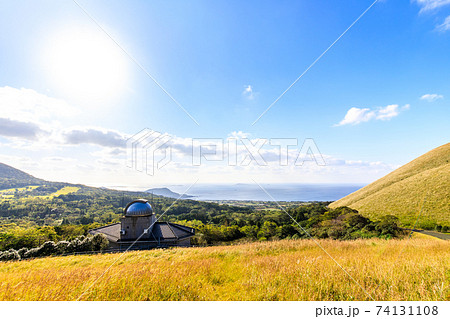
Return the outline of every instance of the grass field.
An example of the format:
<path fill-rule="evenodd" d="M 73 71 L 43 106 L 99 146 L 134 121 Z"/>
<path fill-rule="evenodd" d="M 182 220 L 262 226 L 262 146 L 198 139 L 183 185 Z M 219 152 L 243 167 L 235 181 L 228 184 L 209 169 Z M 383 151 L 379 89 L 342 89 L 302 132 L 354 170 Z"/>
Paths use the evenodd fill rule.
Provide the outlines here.
<path fill-rule="evenodd" d="M 230 246 L 142 251 L 126 253 L 80 300 L 368 300 L 366 293 L 347 275 L 311 240 L 282 241 L 246 244 Z M 375 300 L 450 300 L 450 242 L 419 235 L 409 240 L 383 240 L 377 239 L 350 241 L 321 240 L 320 243 Z M 0 263 L 0 300 L 75 300 L 121 255 L 117 254 L 56 257 L 16 262 Z"/>
<path fill-rule="evenodd" d="M 37 198 L 52 199 L 50 198 L 56 197 L 60 195 L 65 195 L 76 192 L 80 189 L 78 188 L 80 187 L 66 186 L 49 195 L 43 196 L 34 196 Z"/>
<path fill-rule="evenodd" d="M 55 192 L 48 195 L 38 196 L 32 196 L 35 198 L 47 199 L 51 199 L 60 195 L 65 195 L 76 192 L 80 189 L 79 187 L 71 186 L 65 186 Z M 0 190 L 0 198 L 8 199 L 13 198 L 16 192 L 21 193 L 38 188 L 40 186 L 29 186 L 25 187 L 19 188 L 14 188 L 2 190 Z"/>

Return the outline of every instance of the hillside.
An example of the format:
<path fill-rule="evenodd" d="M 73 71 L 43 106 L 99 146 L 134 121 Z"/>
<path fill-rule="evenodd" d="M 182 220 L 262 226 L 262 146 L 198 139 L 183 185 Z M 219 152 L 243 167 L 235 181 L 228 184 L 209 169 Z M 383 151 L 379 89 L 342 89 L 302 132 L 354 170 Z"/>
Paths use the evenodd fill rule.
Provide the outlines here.
<path fill-rule="evenodd" d="M 331 209 L 341 206 L 348 206 L 359 211 L 370 218 L 377 218 L 389 214 L 397 216 L 403 224 L 409 226 L 413 225 L 424 202 L 421 214 L 417 223 L 417 227 L 429 228 L 436 223 L 442 225 L 450 226 L 450 142 L 419 157 L 378 180 L 355 192 L 341 199 L 330 204 Z"/>
<path fill-rule="evenodd" d="M 0 189 L 18 188 L 26 186 L 37 185 L 43 185 L 44 181 L 22 171 L 5 164 L 0 163 Z"/>
<path fill-rule="evenodd" d="M 184 194 L 183 195 L 172 191 L 168 188 L 152 188 L 145 191 L 147 193 L 152 193 L 152 194 L 166 197 L 171 198 L 175 198 L 175 199 L 179 198 L 184 199 L 193 198 L 193 196 Z"/>
<path fill-rule="evenodd" d="M 118 222 L 122 216 L 125 205 L 138 198 L 145 198 L 152 201 L 152 205 L 156 214 L 165 213 L 160 221 L 173 221 L 194 220 L 198 223 L 218 223 L 234 215 L 249 219 L 254 217 L 250 208 L 196 201 L 183 197 L 175 203 L 171 195 L 176 194 L 175 199 L 180 196 L 175 193 L 167 193 L 163 196 L 158 194 L 151 195 L 145 192 L 124 191 L 60 182 L 51 182 L 36 178 L 22 171 L 4 164 L 0 164 L 0 205 L 0 246 L 6 242 L 1 239 L 1 230 L 5 229 L 13 233 L 16 226 L 25 229 L 29 229 L 31 233 L 40 226 L 81 225 L 95 226 Z M 34 245 L 29 242 L 28 247 Z"/>
<path fill-rule="evenodd" d="M 162 249 L 130 252 L 123 255 L 111 254 L 53 257 L 15 262 L 0 262 L 0 300 L 123 300 L 342 300 L 368 300 L 368 295 L 311 240 L 282 240 L 277 241 L 217 247 Z M 406 240 L 393 240 L 389 241 L 378 239 L 346 241 L 319 240 L 321 246 L 350 272 L 351 276 L 376 300 L 447 300 L 450 292 L 449 278 L 446 272 L 450 265 L 450 242 L 426 238 L 412 238 L 405 249 Z"/>

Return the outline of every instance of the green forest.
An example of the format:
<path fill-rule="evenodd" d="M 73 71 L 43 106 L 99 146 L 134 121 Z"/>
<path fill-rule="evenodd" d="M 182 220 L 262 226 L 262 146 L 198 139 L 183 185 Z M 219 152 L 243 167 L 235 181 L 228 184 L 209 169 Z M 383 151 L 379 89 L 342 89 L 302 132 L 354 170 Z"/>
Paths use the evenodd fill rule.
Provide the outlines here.
<path fill-rule="evenodd" d="M 204 246 L 208 245 L 229 244 L 246 241 L 259 241 L 285 239 L 308 238 L 307 233 L 318 238 L 349 239 L 379 237 L 390 238 L 403 235 L 394 216 L 386 216 L 376 222 L 362 216 L 355 210 L 345 207 L 330 209 L 327 202 L 303 203 L 280 203 L 287 209 L 287 213 L 280 209 L 243 206 L 188 200 L 178 200 L 136 192 L 126 192 L 60 183 L 54 183 L 18 189 L 4 197 L 0 203 L 0 251 L 36 248 L 47 242 L 71 241 L 80 236 L 87 236 L 90 229 L 120 221 L 125 204 L 137 198 L 149 198 L 160 221 L 168 221 L 190 226 L 196 228 L 196 234 L 192 241 L 193 245 Z M 67 194 L 63 191 L 69 187 L 75 191 Z"/>

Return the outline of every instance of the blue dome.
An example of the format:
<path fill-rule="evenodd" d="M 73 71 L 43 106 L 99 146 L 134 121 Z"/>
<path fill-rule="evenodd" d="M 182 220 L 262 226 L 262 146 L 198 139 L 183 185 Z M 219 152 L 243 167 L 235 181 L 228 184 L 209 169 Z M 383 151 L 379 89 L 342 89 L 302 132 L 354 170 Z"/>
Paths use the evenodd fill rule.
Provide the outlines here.
<path fill-rule="evenodd" d="M 151 215 L 153 214 L 153 210 L 150 204 L 147 200 L 141 199 L 140 199 L 129 203 L 126 207 L 124 212 L 126 217 L 127 216 L 146 216 Z"/>

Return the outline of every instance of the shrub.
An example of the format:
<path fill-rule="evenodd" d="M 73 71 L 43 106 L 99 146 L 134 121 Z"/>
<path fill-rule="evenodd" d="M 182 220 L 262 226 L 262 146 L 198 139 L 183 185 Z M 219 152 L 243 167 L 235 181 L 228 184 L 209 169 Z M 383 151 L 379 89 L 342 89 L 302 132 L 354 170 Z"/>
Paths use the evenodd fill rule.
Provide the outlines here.
<path fill-rule="evenodd" d="M 445 225 L 443 227 L 442 225 L 441 232 L 445 232 L 444 233 L 449 231 L 449 227 Z"/>
<path fill-rule="evenodd" d="M 50 256 L 58 253 L 56 244 L 52 241 L 48 241 L 46 242 L 38 248 L 38 256 Z"/>
<path fill-rule="evenodd" d="M 68 247 L 70 244 L 70 242 L 68 241 L 58 241 L 60 242 L 56 243 L 56 249 L 58 254 L 64 254 L 68 252 Z"/>
<path fill-rule="evenodd" d="M 337 213 L 336 216 L 340 215 L 351 214 L 358 214 L 359 212 L 357 210 L 349 208 L 350 207 L 345 206 L 342 206 L 335 208 L 333 211 Z"/>
<path fill-rule="evenodd" d="M 109 242 L 105 235 L 101 234 L 97 234 L 92 237 L 92 249 L 95 251 L 102 251 L 108 247 L 109 243 Z"/>
<path fill-rule="evenodd" d="M 339 239 L 343 238 L 346 234 L 347 232 L 345 226 L 345 225 L 342 221 L 335 219 L 331 219 L 333 220 L 327 220 L 323 221 L 313 228 L 312 232 L 312 236 L 313 235 L 319 238 L 326 238 Z"/>
<path fill-rule="evenodd" d="M 5 251 L 0 253 L 0 261 L 4 261 L 19 260 L 21 259 L 20 256 L 16 250 L 12 249 Z"/>
<path fill-rule="evenodd" d="M 39 248 L 33 248 L 31 249 L 30 249 L 24 253 L 24 258 L 32 258 L 39 257 Z"/>
<path fill-rule="evenodd" d="M 78 247 L 77 253 L 78 252 L 86 252 L 91 251 L 93 250 L 92 245 L 92 237 L 85 237 L 80 243 Z"/>
<path fill-rule="evenodd" d="M 340 239 L 344 237 L 346 233 L 345 228 L 341 226 L 333 226 L 329 228 L 328 227 L 327 232 L 328 236 L 333 239 Z"/>
<path fill-rule="evenodd" d="M 348 225 L 350 227 L 354 230 L 358 230 L 362 229 L 371 222 L 370 221 L 368 218 L 366 218 L 359 214 L 355 213 L 350 213 L 345 216 L 344 220 Z"/>
<path fill-rule="evenodd" d="M 382 235 L 388 235 L 388 239 L 392 236 L 394 236 L 395 237 L 399 230 L 398 225 L 398 218 L 392 215 L 385 215 L 387 216 L 383 216 L 376 226 L 376 230 Z"/>
<path fill-rule="evenodd" d="M 417 226 L 419 228 L 429 230 L 433 230 L 436 226 L 434 222 L 430 221 L 420 221 Z"/>
<path fill-rule="evenodd" d="M 82 242 L 79 238 L 75 238 L 74 240 L 70 241 L 69 245 L 67 247 L 67 252 L 70 253 L 76 252 L 80 251 L 80 247 Z"/>
<path fill-rule="evenodd" d="M 194 246 L 207 246 L 208 244 L 207 240 L 205 238 L 204 234 L 200 233 L 197 234 L 191 238 L 191 244 Z"/>
<path fill-rule="evenodd" d="M 105 236 L 101 234 L 98 234 L 92 237 L 86 237 L 82 236 L 71 241 L 72 242 L 65 241 L 61 241 L 57 243 L 50 241 L 45 242 L 44 244 L 36 248 L 28 249 L 24 247 L 18 250 L 11 249 L 8 251 L 0 252 L 0 261 L 25 259 L 30 258 L 50 256 L 74 252 L 101 251 L 108 247 L 109 242 Z"/>
<path fill-rule="evenodd" d="M 327 229 L 324 227 L 317 226 L 312 229 L 310 233 L 311 235 L 320 239 L 323 239 L 328 237 Z"/>
<path fill-rule="evenodd" d="M 22 259 L 23 259 L 25 255 L 28 250 L 28 248 L 24 247 L 22 248 L 17 251 L 18 253 L 21 258 Z"/>

